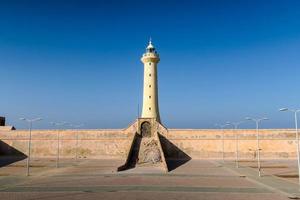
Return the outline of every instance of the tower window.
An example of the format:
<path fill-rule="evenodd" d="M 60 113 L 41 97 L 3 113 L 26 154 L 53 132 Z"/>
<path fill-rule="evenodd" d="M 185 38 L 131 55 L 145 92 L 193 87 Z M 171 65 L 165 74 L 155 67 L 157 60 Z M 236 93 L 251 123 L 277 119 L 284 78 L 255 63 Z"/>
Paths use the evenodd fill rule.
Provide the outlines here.
<path fill-rule="evenodd" d="M 151 77 L 151 74 L 148 75 Z"/>
<path fill-rule="evenodd" d="M 149 99 L 151 99 L 151 96 L 149 96 Z"/>
<path fill-rule="evenodd" d="M 151 62 L 148 64 L 151 65 Z"/>
<path fill-rule="evenodd" d="M 149 88 L 151 88 L 151 85 L 149 85 Z"/>
<path fill-rule="evenodd" d="M 149 110 L 151 110 L 151 107 L 149 107 Z"/>

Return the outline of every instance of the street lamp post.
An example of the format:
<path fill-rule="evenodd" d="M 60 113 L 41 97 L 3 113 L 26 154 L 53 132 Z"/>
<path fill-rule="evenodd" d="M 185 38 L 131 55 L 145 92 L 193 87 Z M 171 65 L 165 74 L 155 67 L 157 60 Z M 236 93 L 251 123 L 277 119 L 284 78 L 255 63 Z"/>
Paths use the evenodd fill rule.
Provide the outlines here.
<path fill-rule="evenodd" d="M 31 137 L 32 139 L 31 133 L 33 121 L 34 122 L 42 120 L 41 118 L 29 119 L 23 118 L 21 118 L 19 119 L 25 121 L 29 123 L 29 132 L 28 147 L 28 148 L 27 164 L 26 165 L 27 171 L 26 175 L 29 176 L 30 161 L 31 153 Z"/>
<path fill-rule="evenodd" d="M 59 168 L 60 152 L 60 132 L 58 129 L 57 134 L 57 147 L 56 162 L 56 168 Z M 58 123 L 52 122 L 49 123 L 52 124 L 54 126 L 62 126 L 68 123 L 64 122 Z"/>
<path fill-rule="evenodd" d="M 225 139 L 224 135 L 225 137 L 224 133 L 224 129 L 227 125 L 228 127 L 228 124 L 223 125 L 215 124 L 215 126 L 221 128 L 222 134 L 222 158 L 223 164 L 225 162 L 224 159 L 225 155 L 223 154 L 225 154 L 224 147 L 224 139 Z"/>
<path fill-rule="evenodd" d="M 244 118 L 247 120 L 254 121 L 256 124 L 256 131 L 257 147 L 257 158 L 258 170 L 258 174 L 260 178 L 261 176 L 261 167 L 260 156 L 260 152 L 261 148 L 260 150 L 259 139 L 259 124 L 261 121 L 268 120 L 268 118 L 262 118 L 256 119 L 248 117 Z"/>
<path fill-rule="evenodd" d="M 239 125 L 245 121 L 239 121 L 241 122 L 230 123 L 232 122 L 227 122 L 226 125 L 231 125 L 233 126 L 236 133 L 235 135 L 236 149 L 236 158 L 235 162 L 236 164 L 236 168 L 239 168 L 239 143 L 238 139 L 239 141 L 237 130 Z"/>
<path fill-rule="evenodd" d="M 78 160 L 78 134 L 76 131 L 76 144 L 75 155 L 76 153 L 75 158 L 76 163 Z"/>
<path fill-rule="evenodd" d="M 78 132 L 76 130 L 76 140 L 75 155 L 75 160 L 77 163 L 78 159 L 78 140 L 79 140 L 78 136 Z M 79 128 L 83 126 L 83 124 L 76 125 L 70 124 L 70 126 L 75 128 Z"/>
<path fill-rule="evenodd" d="M 298 177 L 299 184 L 300 186 L 300 159 L 299 155 L 300 157 L 299 148 L 299 139 L 298 126 L 298 122 L 297 115 L 299 111 L 300 113 L 300 109 L 294 109 L 282 108 L 278 110 L 281 111 L 289 111 L 294 113 L 295 126 L 296 136 L 297 152 L 298 169 L 298 173 L 299 179 Z"/>

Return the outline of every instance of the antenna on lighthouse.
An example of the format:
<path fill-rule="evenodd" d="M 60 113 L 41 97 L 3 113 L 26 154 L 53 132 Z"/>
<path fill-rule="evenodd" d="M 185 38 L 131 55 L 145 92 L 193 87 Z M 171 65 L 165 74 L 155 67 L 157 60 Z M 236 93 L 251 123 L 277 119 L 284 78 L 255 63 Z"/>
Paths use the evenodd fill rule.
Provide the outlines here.
<path fill-rule="evenodd" d="M 137 105 L 137 117 L 138 119 L 140 114 L 138 113 L 140 113 L 139 108 L 139 102 Z"/>

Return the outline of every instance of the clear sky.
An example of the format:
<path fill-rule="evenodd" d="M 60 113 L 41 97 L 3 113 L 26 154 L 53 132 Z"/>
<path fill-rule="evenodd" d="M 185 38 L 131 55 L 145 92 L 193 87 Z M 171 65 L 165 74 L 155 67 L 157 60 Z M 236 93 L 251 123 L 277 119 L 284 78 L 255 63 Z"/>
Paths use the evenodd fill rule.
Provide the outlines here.
<path fill-rule="evenodd" d="M 264 123 L 263 128 L 293 127 L 293 113 L 281 113 L 276 110 L 281 107 L 300 108 L 300 1 L 256 0 L 154 1 L 69 1 L 27 1 L 1 0 L 0 6 L 0 115 L 6 116 L 8 123 L 20 128 L 27 127 L 18 117 L 42 117 L 44 120 L 36 124 L 35 128 L 50 128 L 49 121 L 65 121 L 77 124 L 83 123 L 86 128 L 124 128 L 137 117 L 138 104 L 142 104 L 142 94 L 143 66 L 140 59 L 150 36 L 160 55 L 161 59 L 158 67 L 159 97 L 160 110 L 162 122 L 169 128 L 213 128 L 214 123 L 223 123 L 227 121 L 238 121 L 247 116 L 256 117 L 270 117 L 270 121 Z M 248 123 L 240 127 L 249 128 L 255 124 Z"/>

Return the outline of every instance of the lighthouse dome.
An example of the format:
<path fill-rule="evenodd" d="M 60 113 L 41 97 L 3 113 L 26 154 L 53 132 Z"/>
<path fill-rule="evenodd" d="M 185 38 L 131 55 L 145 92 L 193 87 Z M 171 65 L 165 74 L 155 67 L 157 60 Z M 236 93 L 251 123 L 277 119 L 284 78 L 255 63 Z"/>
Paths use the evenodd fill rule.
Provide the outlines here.
<path fill-rule="evenodd" d="M 150 41 L 146 49 L 155 49 L 151 41 Z"/>
<path fill-rule="evenodd" d="M 146 52 L 149 53 L 156 53 L 155 48 L 152 43 L 151 39 L 150 37 L 149 43 L 146 49 Z"/>

